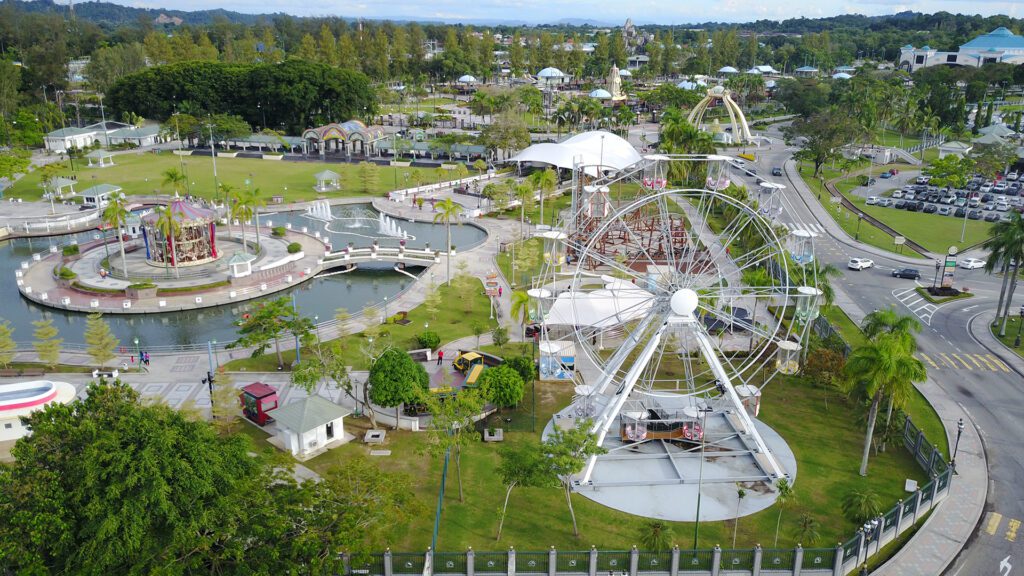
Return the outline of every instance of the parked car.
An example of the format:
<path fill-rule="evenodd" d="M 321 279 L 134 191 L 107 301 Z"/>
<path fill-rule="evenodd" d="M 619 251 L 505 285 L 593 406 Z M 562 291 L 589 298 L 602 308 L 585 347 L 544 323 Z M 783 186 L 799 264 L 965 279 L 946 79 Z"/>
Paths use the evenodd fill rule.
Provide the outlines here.
<path fill-rule="evenodd" d="M 880 174 L 879 177 L 883 179 L 888 179 L 892 177 L 892 176 L 893 175 L 888 172 L 884 172 Z"/>
<path fill-rule="evenodd" d="M 937 214 L 943 216 L 949 216 L 952 211 L 952 209 L 948 206 L 943 206 L 938 209 L 938 210 Z"/>
<path fill-rule="evenodd" d="M 1009 204 L 1005 202 L 998 202 L 995 208 L 996 210 L 1001 212 L 1005 212 L 1009 210 Z"/>
<path fill-rule="evenodd" d="M 866 205 L 877 205 L 880 199 L 878 196 L 869 196 L 866 201 Z"/>
<path fill-rule="evenodd" d="M 994 198 L 994 196 L 990 193 L 986 193 L 981 196 L 981 201 L 984 202 L 992 202 Z"/>
<path fill-rule="evenodd" d="M 1019 173 L 1015 171 L 1013 171 L 1006 175 L 1006 179 L 1012 181 L 1017 181 L 1019 177 Z"/>
<path fill-rule="evenodd" d="M 996 222 L 999 218 L 999 217 L 998 213 L 994 212 L 990 212 L 984 216 L 984 221 L 989 222 Z"/>
<path fill-rule="evenodd" d="M 930 177 L 921 175 L 923 176 L 918 176 L 915 180 L 916 185 L 917 184 L 926 184 L 930 181 Z"/>
<path fill-rule="evenodd" d="M 967 202 L 967 198 L 959 197 L 961 198 L 956 198 L 955 203 L 956 207 L 962 207 L 966 206 Z"/>
<path fill-rule="evenodd" d="M 982 213 L 980 210 L 974 209 L 976 210 L 970 210 L 967 216 L 968 219 L 973 220 L 980 220 L 982 217 Z"/>
<path fill-rule="evenodd" d="M 911 201 L 906 203 L 905 209 L 909 211 L 913 211 L 915 212 L 920 210 L 923 206 L 922 202 Z"/>
<path fill-rule="evenodd" d="M 929 214 L 936 213 L 938 209 L 939 208 L 935 205 L 933 204 L 929 204 L 924 207 L 923 212 Z"/>
<path fill-rule="evenodd" d="M 848 268 L 852 270 L 856 270 L 860 271 L 873 266 L 875 264 L 872 260 L 864 258 L 850 258 L 848 262 Z"/>
<path fill-rule="evenodd" d="M 880 207 L 891 207 L 894 203 L 892 199 L 886 198 L 881 198 L 878 203 L 877 205 Z"/>
<path fill-rule="evenodd" d="M 980 200 L 976 198 L 973 198 L 968 201 L 968 206 L 971 208 L 977 208 L 981 206 L 981 204 Z"/>
<path fill-rule="evenodd" d="M 921 277 L 920 273 L 917 269 L 909 268 L 901 268 L 892 271 L 891 275 L 894 277 L 902 278 L 906 279 L 917 280 Z"/>
<path fill-rule="evenodd" d="M 948 195 L 950 196 L 943 197 L 942 202 L 944 204 L 950 205 L 954 204 L 957 198 L 955 195 Z"/>
<path fill-rule="evenodd" d="M 905 192 L 901 190 L 897 190 L 892 193 L 891 197 L 894 199 L 900 199 L 904 197 Z"/>
<path fill-rule="evenodd" d="M 781 177 L 782 175 L 782 169 L 779 167 L 774 167 L 771 172 L 772 176 L 777 176 Z"/>
<path fill-rule="evenodd" d="M 982 205 L 982 209 L 986 211 L 994 211 L 995 209 L 995 204 L 991 202 Z"/>
<path fill-rule="evenodd" d="M 894 203 L 893 207 L 896 209 L 903 209 L 907 203 L 905 200 L 898 200 Z"/>
<path fill-rule="evenodd" d="M 914 200 L 918 197 L 918 193 L 912 192 L 905 192 L 903 196 L 904 200 Z"/>
<path fill-rule="evenodd" d="M 954 216 L 960 218 L 960 217 L 964 217 L 966 214 L 966 209 L 961 207 L 955 209 Z"/>
<path fill-rule="evenodd" d="M 993 185 L 988 183 L 986 183 L 981 185 L 978 189 L 979 191 L 983 193 L 990 192 L 993 190 Z"/>
<path fill-rule="evenodd" d="M 958 266 L 961 268 L 970 270 L 985 267 L 986 261 L 981 259 L 975 258 L 964 258 L 959 261 Z"/>
<path fill-rule="evenodd" d="M 1009 186 L 1006 181 L 1000 181 L 995 183 L 992 187 L 993 191 L 1000 192 L 1007 190 Z"/>

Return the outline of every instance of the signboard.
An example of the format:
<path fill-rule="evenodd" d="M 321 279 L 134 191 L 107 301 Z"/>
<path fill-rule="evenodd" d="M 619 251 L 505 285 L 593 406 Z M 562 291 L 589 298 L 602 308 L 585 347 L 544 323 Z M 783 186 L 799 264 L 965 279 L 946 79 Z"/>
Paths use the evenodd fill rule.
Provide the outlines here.
<path fill-rule="evenodd" d="M 942 278 L 941 287 L 946 288 L 950 288 L 953 286 L 955 269 L 956 269 L 957 260 L 955 255 L 946 255 Z"/>
<path fill-rule="evenodd" d="M 894 239 L 894 244 L 897 245 L 904 245 L 906 242 L 906 238 L 903 236 L 895 236 Z"/>

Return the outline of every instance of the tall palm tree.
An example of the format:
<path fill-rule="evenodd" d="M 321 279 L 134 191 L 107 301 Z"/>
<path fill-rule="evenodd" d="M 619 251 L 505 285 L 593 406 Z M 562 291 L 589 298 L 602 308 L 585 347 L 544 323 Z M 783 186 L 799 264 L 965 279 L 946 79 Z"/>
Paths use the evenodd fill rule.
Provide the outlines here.
<path fill-rule="evenodd" d="M 1021 261 L 1024 257 L 1024 220 L 1018 212 L 1010 212 L 1009 221 L 999 221 L 990 228 L 989 237 L 982 245 L 991 252 L 984 268 L 991 275 L 997 268 L 1004 274 L 997 308 L 996 323 L 1002 322 L 999 335 L 1005 335 L 1006 324 L 1018 273 Z"/>
<path fill-rule="evenodd" d="M 447 243 L 447 256 L 446 285 L 451 286 L 451 276 L 450 272 L 452 255 L 451 254 L 452 249 L 451 236 L 451 223 L 454 218 L 456 221 L 462 209 L 461 205 L 457 204 L 450 198 L 446 198 L 435 205 L 435 209 L 439 211 L 434 215 L 434 222 L 442 222 L 446 225 Z"/>
<path fill-rule="evenodd" d="M 128 203 L 123 192 L 110 199 L 103 211 L 102 216 L 105 223 L 114 229 L 118 239 L 120 247 L 120 253 L 122 261 L 122 268 L 127 279 L 128 275 L 123 237 L 121 230 L 126 224 L 130 214 L 127 208 Z"/>
<path fill-rule="evenodd" d="M 244 193 L 246 198 L 253 211 L 253 223 L 256 239 L 256 252 L 259 253 L 261 244 L 260 245 L 259 226 L 259 209 L 266 206 L 266 202 L 262 197 L 261 189 L 257 187 L 251 190 L 248 190 Z"/>
<path fill-rule="evenodd" d="M 163 180 L 163 185 L 170 185 L 176 194 L 180 193 L 180 189 L 184 184 L 186 179 L 184 174 L 176 168 L 169 168 L 163 172 L 164 179 Z"/>
<path fill-rule="evenodd" d="M 540 216 L 539 220 L 540 224 L 544 224 L 544 200 L 545 196 L 551 193 L 557 188 L 558 180 L 558 176 L 555 170 L 549 168 L 544 170 L 535 172 L 529 176 L 530 183 L 540 191 Z"/>
<path fill-rule="evenodd" d="M 841 272 L 834 264 L 823 264 L 820 260 L 815 260 L 810 274 L 807 267 L 802 267 L 805 285 L 813 279 L 809 277 L 813 272 L 813 278 L 816 284 L 816 288 L 822 292 L 822 298 L 824 307 L 830 307 L 834 304 L 835 292 L 831 283 L 832 279 L 840 276 Z"/>
<path fill-rule="evenodd" d="M 893 306 L 884 309 L 876 310 L 866 316 L 861 324 L 861 329 L 867 339 L 871 340 L 882 334 L 897 334 L 911 336 L 909 342 L 912 347 L 916 349 L 916 343 L 912 337 L 913 333 L 919 332 L 922 328 L 919 322 L 915 317 L 899 314 Z"/>
<path fill-rule="evenodd" d="M 779 531 L 781 524 L 781 519 L 784 506 L 789 499 L 793 497 L 794 491 L 787 479 L 783 478 L 778 481 L 777 486 L 778 495 L 777 500 L 779 507 L 774 545 L 777 549 Z"/>
<path fill-rule="evenodd" d="M 848 359 L 845 368 L 847 379 L 846 385 L 848 391 L 858 390 L 871 400 L 869 409 L 867 427 L 860 471 L 860 476 L 866 476 L 873 433 L 881 398 L 886 394 L 890 395 L 897 404 L 902 404 L 909 397 L 913 383 L 923 381 L 926 377 L 926 371 L 921 361 L 914 357 L 912 348 L 909 344 L 907 338 L 900 334 L 881 334 L 868 343 L 853 350 Z"/>
<path fill-rule="evenodd" d="M 511 296 L 511 314 L 512 318 L 518 320 L 523 328 L 525 337 L 525 325 L 529 318 L 529 309 L 530 301 L 527 292 L 522 290 L 515 290 Z"/>
<path fill-rule="evenodd" d="M 671 154 L 713 154 L 716 150 L 714 143 L 710 134 L 689 123 L 682 111 L 677 108 L 669 108 L 661 117 L 661 132 L 659 138 L 659 145 L 662 151 Z M 686 162 L 672 162 L 670 166 L 669 176 L 674 180 L 685 180 L 690 179 L 694 163 Z"/>
<path fill-rule="evenodd" d="M 175 242 L 175 237 L 180 231 L 180 224 L 174 217 L 173 213 L 169 207 L 165 207 L 160 210 L 156 226 L 157 230 L 160 231 L 164 238 L 170 244 L 170 259 L 167 258 L 166 248 L 164 248 L 164 252 L 165 270 L 173 261 L 176 277 L 180 277 L 177 265 Z"/>
<path fill-rule="evenodd" d="M 230 214 L 232 219 L 238 219 L 241 225 L 243 249 L 244 252 L 248 253 L 246 226 L 246 222 L 253 218 L 254 212 L 253 197 L 245 191 L 238 191 L 234 193 L 233 202 L 230 208 Z"/>

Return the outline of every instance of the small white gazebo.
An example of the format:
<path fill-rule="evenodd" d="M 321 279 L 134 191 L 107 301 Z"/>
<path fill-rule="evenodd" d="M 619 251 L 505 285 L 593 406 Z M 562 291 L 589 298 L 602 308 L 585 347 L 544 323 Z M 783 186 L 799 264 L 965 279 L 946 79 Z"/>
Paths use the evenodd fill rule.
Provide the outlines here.
<path fill-rule="evenodd" d="M 345 444 L 355 437 L 344 433 L 343 418 L 351 413 L 345 408 L 320 396 L 311 396 L 279 408 L 273 413 L 278 430 L 275 443 L 298 459 L 305 460 L 329 449 Z"/>
<path fill-rule="evenodd" d="M 114 166 L 113 153 L 107 150 L 99 149 L 89 153 L 85 156 L 88 161 L 88 167 L 96 166 L 99 167 Z"/>
<path fill-rule="evenodd" d="M 593 99 L 602 100 L 608 100 L 612 98 L 612 96 L 610 92 L 604 89 L 595 89 L 589 93 L 589 97 Z"/>
<path fill-rule="evenodd" d="M 228 261 L 228 265 L 230 272 L 231 278 L 242 278 L 251 275 L 252 271 L 252 262 L 257 256 L 245 253 L 235 253 Z"/>
<path fill-rule="evenodd" d="M 478 83 L 478 79 L 470 74 L 466 74 L 458 78 L 457 82 L 464 84 L 474 84 Z"/>
<path fill-rule="evenodd" d="M 724 66 L 718 70 L 718 73 L 723 75 L 728 74 L 736 74 L 740 71 L 734 67 L 730 66 Z"/>
<path fill-rule="evenodd" d="M 334 171 L 328 170 L 324 170 L 314 175 L 317 182 L 315 190 L 319 192 L 323 192 L 340 189 L 340 175 Z"/>
<path fill-rule="evenodd" d="M 71 196 L 75 195 L 74 187 L 77 183 L 77 181 L 66 177 L 54 177 L 49 183 L 48 187 L 52 192 L 56 193 L 57 197 Z M 67 193 L 65 190 L 66 187 Z"/>

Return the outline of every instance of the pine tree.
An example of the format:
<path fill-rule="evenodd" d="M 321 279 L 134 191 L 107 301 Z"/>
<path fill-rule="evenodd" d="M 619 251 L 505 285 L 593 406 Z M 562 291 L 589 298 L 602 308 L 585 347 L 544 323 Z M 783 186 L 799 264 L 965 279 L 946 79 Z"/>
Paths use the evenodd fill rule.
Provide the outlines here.
<path fill-rule="evenodd" d="M 59 362 L 60 349 L 64 339 L 57 338 L 59 333 L 56 327 L 54 327 L 52 319 L 45 319 L 47 320 L 34 321 L 33 324 L 36 328 L 33 334 L 35 341 L 33 345 L 37 353 L 40 362 L 52 368 Z"/>
<path fill-rule="evenodd" d="M 0 363 L 5 369 L 13 361 L 16 345 L 13 339 L 13 330 L 8 321 L 5 320 L 0 323 Z"/>
<path fill-rule="evenodd" d="M 104 367 L 117 357 L 115 351 L 119 345 L 119 340 L 113 335 L 108 324 L 102 318 L 101 312 L 88 315 L 86 323 L 85 338 L 88 347 L 87 351 L 90 356 L 99 367 Z"/>

